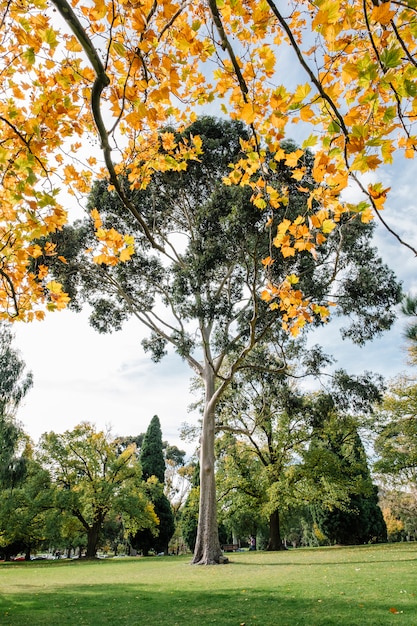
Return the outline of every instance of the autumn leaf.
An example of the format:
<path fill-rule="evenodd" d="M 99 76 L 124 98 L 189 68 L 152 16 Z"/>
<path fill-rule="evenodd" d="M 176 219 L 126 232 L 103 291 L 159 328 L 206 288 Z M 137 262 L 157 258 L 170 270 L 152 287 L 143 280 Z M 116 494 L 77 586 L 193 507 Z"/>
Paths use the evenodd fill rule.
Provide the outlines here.
<path fill-rule="evenodd" d="M 391 9 L 390 2 L 383 2 L 378 6 L 374 6 L 372 10 L 371 15 L 372 20 L 384 25 L 388 24 L 395 15 L 395 11 Z"/>

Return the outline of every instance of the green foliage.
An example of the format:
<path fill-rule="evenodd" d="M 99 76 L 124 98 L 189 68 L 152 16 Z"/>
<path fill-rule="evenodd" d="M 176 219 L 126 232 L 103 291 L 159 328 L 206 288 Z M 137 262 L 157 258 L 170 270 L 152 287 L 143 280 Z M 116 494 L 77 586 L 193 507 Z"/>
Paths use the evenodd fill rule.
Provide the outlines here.
<path fill-rule="evenodd" d="M 322 505 L 318 504 L 312 506 L 313 521 L 321 532 L 328 538 L 331 543 L 345 544 L 357 544 L 387 540 L 387 530 L 378 501 L 378 490 L 372 483 L 365 451 L 354 422 L 330 416 L 323 428 L 315 430 L 309 452 L 314 458 L 313 463 L 320 459 L 322 463 L 325 460 L 331 472 L 340 485 L 344 485 L 345 492 L 341 501 L 341 506 Z"/>
<path fill-rule="evenodd" d="M 155 513 L 159 521 L 157 535 L 149 529 L 140 530 L 131 536 L 130 540 L 133 548 L 141 551 L 146 557 L 151 549 L 158 553 L 167 553 L 169 542 L 175 531 L 174 517 L 170 503 L 162 490 L 164 482 L 166 466 L 160 421 L 156 414 L 152 419 L 144 436 L 140 453 L 140 460 L 142 468 L 143 478 L 148 481 L 148 496 L 153 505 Z"/>
<path fill-rule="evenodd" d="M 172 509 L 169 501 L 163 493 L 159 491 L 158 495 L 154 493 L 150 495 L 150 499 L 153 505 L 155 513 L 159 521 L 158 526 L 158 531 L 156 535 L 149 529 L 140 530 L 135 534 L 130 537 L 130 542 L 133 548 L 141 552 L 146 557 L 152 549 L 157 554 L 163 553 L 168 555 L 168 545 L 174 533 L 175 529 L 174 519 Z"/>
<path fill-rule="evenodd" d="M 200 492 L 200 487 L 195 485 L 191 490 L 184 506 L 181 510 L 180 526 L 182 535 L 186 543 L 191 551 L 194 551 L 197 535 L 198 519 Z"/>
<path fill-rule="evenodd" d="M 417 483 L 417 385 L 415 378 L 400 377 L 394 381 L 385 397 L 379 416 L 379 431 L 375 441 L 375 450 L 378 458 L 374 466 L 374 470 L 401 483 L 416 487 Z"/>
<path fill-rule="evenodd" d="M 288 532 L 288 519 L 293 518 L 292 534 L 298 537 L 297 542 L 316 545 L 311 514 L 302 514 L 303 519 L 295 521 L 294 512 L 307 503 L 316 503 L 319 509 L 332 510 L 339 507 L 344 510 L 361 508 L 362 514 L 371 520 L 363 532 L 366 537 L 384 537 L 384 525 L 370 479 L 365 453 L 356 433 L 357 420 L 350 417 L 350 413 L 372 413 L 374 403 L 382 397 L 383 384 L 379 377 L 369 373 L 353 377 L 341 370 L 335 371 L 328 393 L 305 394 L 300 391 L 280 369 L 281 359 L 276 356 L 280 353 L 276 345 L 254 351 L 246 368 L 239 372 L 221 403 L 218 418 L 218 429 L 225 432 L 217 441 L 218 461 L 217 481 L 221 510 L 220 517 L 230 529 L 241 529 L 243 520 L 247 525 L 245 536 L 269 523 L 269 549 L 278 550 L 282 548 L 281 538 Z M 298 376 L 302 370 L 303 345 L 293 345 L 291 349 L 283 342 L 279 347 L 287 356 L 287 368 Z M 299 362 L 292 366 L 290 355 Z"/>
<path fill-rule="evenodd" d="M 123 516 L 125 528 L 131 532 L 146 527 L 155 528 L 156 520 L 153 509 L 144 492 L 141 470 L 136 458 L 135 449 L 132 445 L 119 454 L 118 444 L 103 432 L 97 432 L 92 424 L 85 422 L 62 434 L 52 432 L 44 434 L 40 443 L 42 461 L 54 477 L 55 493 L 54 506 L 69 516 L 75 518 L 82 527 L 87 537 L 87 557 L 95 556 L 104 522 L 109 514 L 113 511 Z"/>
<path fill-rule="evenodd" d="M 10 329 L 10 326 L 1 321 L 0 326 L 0 418 L 14 418 L 18 407 L 24 397 L 33 385 L 33 378 L 31 373 L 25 373 L 25 364 L 18 352 L 12 345 L 14 337 Z"/>
<path fill-rule="evenodd" d="M 381 487 L 380 502 L 387 528 L 389 541 L 394 541 L 417 540 L 417 493 L 415 489 L 406 488 L 408 490 L 390 489 Z"/>
<path fill-rule="evenodd" d="M 53 493 L 49 473 L 40 467 L 40 465 L 31 459 L 27 459 L 25 475 L 24 480 L 20 481 L 19 485 L 3 489 L 0 501 L 0 550 L 6 557 L 13 553 L 24 551 L 29 554 L 31 550 L 38 548 L 48 539 L 47 528 L 47 515 L 53 504 Z M 19 550 L 14 550 L 15 546 L 19 546 Z"/>
<path fill-rule="evenodd" d="M 27 442 L 21 427 L 14 418 L 19 405 L 33 384 L 32 374 L 24 372 L 26 365 L 12 345 L 14 338 L 9 325 L 1 322 L 0 327 L 0 488 L 14 487 L 23 480 L 26 470 L 26 459 L 22 452 L 22 447 Z"/>
<path fill-rule="evenodd" d="M 159 417 L 155 415 L 152 419 L 144 436 L 142 446 L 140 453 L 140 459 L 144 481 L 153 476 L 155 476 L 162 485 L 164 483 L 165 471 L 166 468 L 163 447 L 162 434 Z"/>

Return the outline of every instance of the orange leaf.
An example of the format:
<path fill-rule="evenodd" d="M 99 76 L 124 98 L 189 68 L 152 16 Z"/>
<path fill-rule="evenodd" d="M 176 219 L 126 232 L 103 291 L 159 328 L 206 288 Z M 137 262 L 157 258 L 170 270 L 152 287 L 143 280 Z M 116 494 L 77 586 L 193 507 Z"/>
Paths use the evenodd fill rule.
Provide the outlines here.
<path fill-rule="evenodd" d="M 390 2 L 384 2 L 381 4 L 373 8 L 371 16 L 373 20 L 382 24 L 388 24 L 394 15 L 396 13 L 390 9 Z"/>

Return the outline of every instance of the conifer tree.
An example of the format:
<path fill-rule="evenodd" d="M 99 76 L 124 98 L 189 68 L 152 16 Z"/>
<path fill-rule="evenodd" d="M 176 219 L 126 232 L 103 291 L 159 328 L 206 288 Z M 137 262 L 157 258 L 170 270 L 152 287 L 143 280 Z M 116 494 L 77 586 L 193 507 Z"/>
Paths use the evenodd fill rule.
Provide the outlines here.
<path fill-rule="evenodd" d="M 144 437 L 140 455 L 140 460 L 142 467 L 143 480 L 146 480 L 152 476 L 155 476 L 162 485 L 163 485 L 166 466 L 164 457 L 163 448 L 162 434 L 159 417 L 154 415 L 149 425 Z"/>
<path fill-rule="evenodd" d="M 144 436 L 140 457 L 143 478 L 148 481 L 148 494 L 153 504 L 155 512 L 159 520 L 157 537 L 147 528 L 138 532 L 131 538 L 131 543 L 134 548 L 141 550 L 145 557 L 152 548 L 157 553 L 168 553 L 168 544 L 175 530 L 174 516 L 168 499 L 163 492 L 164 478 L 166 467 L 163 448 L 162 434 L 159 417 L 154 415 Z"/>

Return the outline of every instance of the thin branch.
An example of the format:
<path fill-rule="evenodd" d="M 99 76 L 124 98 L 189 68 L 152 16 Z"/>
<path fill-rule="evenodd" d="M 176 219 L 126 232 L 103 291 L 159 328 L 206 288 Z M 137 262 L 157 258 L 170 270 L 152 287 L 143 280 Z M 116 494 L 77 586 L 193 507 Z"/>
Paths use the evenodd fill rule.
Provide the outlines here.
<path fill-rule="evenodd" d="M 83 49 L 96 74 L 96 78 L 93 84 L 91 95 L 91 106 L 93 117 L 100 139 L 106 166 L 110 176 L 110 182 L 114 187 L 123 204 L 133 215 L 138 222 L 148 240 L 154 248 L 164 253 L 164 249 L 156 242 L 145 221 L 135 206 L 125 194 L 115 170 L 111 155 L 112 150 L 109 141 L 109 135 L 107 131 L 102 116 L 101 109 L 101 95 L 104 89 L 110 84 L 110 80 L 106 73 L 105 69 L 96 49 L 84 29 L 80 21 L 66 0 L 52 0 L 52 2 L 73 32 Z"/>
<path fill-rule="evenodd" d="M 281 25 L 281 26 L 287 35 L 301 65 L 320 94 L 323 99 L 328 103 L 336 118 L 339 126 L 343 133 L 347 142 L 349 142 L 349 132 L 346 126 L 343 118 L 334 102 L 326 92 L 320 82 L 316 77 L 306 62 L 291 30 L 282 15 L 273 1 L 274 0 L 267 0 L 268 4 Z"/>

